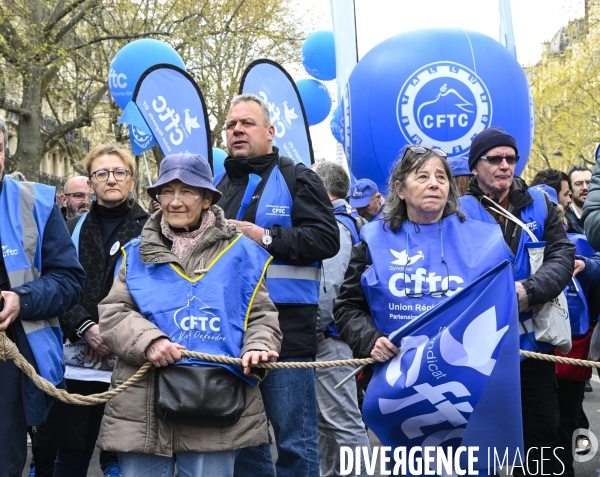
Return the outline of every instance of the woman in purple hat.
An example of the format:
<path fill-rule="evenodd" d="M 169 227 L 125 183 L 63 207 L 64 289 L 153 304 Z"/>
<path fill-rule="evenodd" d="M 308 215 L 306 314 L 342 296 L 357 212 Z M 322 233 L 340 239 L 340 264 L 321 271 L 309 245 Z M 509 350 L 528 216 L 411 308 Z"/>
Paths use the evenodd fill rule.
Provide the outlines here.
<path fill-rule="evenodd" d="M 131 377 L 147 359 L 157 368 L 146 375 L 135 385 L 108 402 L 102 424 L 98 445 L 102 448 L 119 452 L 123 476 L 144 476 L 173 475 L 176 464 L 179 475 L 232 476 L 237 449 L 268 443 L 267 419 L 257 383 L 265 377 L 265 370 L 249 366 L 276 358 L 282 339 L 276 310 L 265 287 L 264 275 L 271 258 L 265 250 L 242 234 L 224 218 L 223 210 L 216 205 L 222 195 L 213 187 L 210 166 L 201 155 L 177 154 L 166 157 L 161 164 L 159 180 L 147 192 L 162 208 L 148 220 L 140 237 L 123 247 L 124 263 L 109 295 L 99 306 L 101 337 L 118 356 L 111 387 L 116 387 Z M 242 358 L 242 366 L 210 362 L 194 357 L 182 357 L 182 350 Z"/>

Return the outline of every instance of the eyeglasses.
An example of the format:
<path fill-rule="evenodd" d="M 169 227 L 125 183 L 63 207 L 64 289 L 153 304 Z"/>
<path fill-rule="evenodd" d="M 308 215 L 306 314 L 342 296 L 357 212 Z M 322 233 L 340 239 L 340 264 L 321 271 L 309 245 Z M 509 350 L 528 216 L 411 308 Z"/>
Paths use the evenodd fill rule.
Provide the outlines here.
<path fill-rule="evenodd" d="M 426 292 L 410 293 L 406 286 L 406 266 L 410 264 L 410 262 L 404 265 L 403 275 L 404 287 L 404 293 L 406 297 L 420 298 L 426 295 L 430 295 L 434 297 L 439 297 L 446 293 L 450 290 L 450 286 L 449 269 L 448 265 L 443 256 L 442 257 L 442 262 L 446 268 L 446 278 L 441 280 L 441 284 L 446 284 L 445 288 L 438 290 Z"/>
<path fill-rule="evenodd" d="M 162 205 L 169 205 L 172 201 L 176 199 L 185 204 L 190 205 L 197 201 L 201 197 L 200 195 L 196 195 L 191 192 L 184 192 L 178 196 L 163 194 L 156 196 L 159 201 Z"/>
<path fill-rule="evenodd" d="M 408 151 L 419 154 L 424 154 L 428 152 L 432 152 L 438 156 L 446 158 L 449 154 L 447 152 L 441 149 L 437 148 L 430 148 L 422 146 L 410 146 L 406 148 L 406 149 L 403 155 L 403 159 L 405 157 Z"/>
<path fill-rule="evenodd" d="M 517 155 L 508 155 L 504 156 L 500 155 L 494 155 L 490 156 L 480 156 L 480 159 L 484 159 L 488 161 L 492 165 L 497 165 L 501 164 L 503 159 L 506 159 L 507 165 L 515 165 L 519 161 L 520 157 Z"/>
<path fill-rule="evenodd" d="M 71 196 L 75 199 L 80 200 L 82 200 L 86 198 L 89 198 L 89 194 L 77 192 L 78 193 L 64 193 L 63 195 L 67 196 Z"/>
<path fill-rule="evenodd" d="M 588 186 L 589 186 L 591 182 L 590 180 L 583 180 L 579 181 L 573 182 L 573 186 L 578 187 L 578 188 L 583 186 L 584 184 Z"/>
<path fill-rule="evenodd" d="M 127 169 L 121 169 L 109 170 L 101 169 L 92 173 L 90 177 L 94 177 L 100 182 L 106 182 L 112 172 L 112 174 L 116 181 L 121 181 L 125 180 L 130 173 Z"/>

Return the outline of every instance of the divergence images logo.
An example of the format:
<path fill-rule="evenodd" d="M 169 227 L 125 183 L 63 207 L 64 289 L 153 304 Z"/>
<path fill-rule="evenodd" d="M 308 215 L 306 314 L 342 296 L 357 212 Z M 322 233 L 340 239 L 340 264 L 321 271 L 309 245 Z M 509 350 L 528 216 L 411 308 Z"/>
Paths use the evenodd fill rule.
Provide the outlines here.
<path fill-rule="evenodd" d="M 397 118 L 399 126 L 408 143 L 439 147 L 453 157 L 467 155 L 473 137 L 491 124 L 492 114 L 492 103 L 486 86 L 476 74 L 464 66 L 456 63 L 444 61 L 429 64 L 418 70 L 409 77 L 402 87 L 397 100 Z"/>

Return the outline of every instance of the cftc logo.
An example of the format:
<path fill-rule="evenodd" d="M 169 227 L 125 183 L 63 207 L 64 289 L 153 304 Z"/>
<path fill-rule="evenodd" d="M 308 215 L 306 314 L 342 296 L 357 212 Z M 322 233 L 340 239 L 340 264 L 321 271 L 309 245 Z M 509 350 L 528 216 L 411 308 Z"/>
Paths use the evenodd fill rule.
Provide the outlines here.
<path fill-rule="evenodd" d="M 133 135 L 133 139 L 140 148 L 145 148 L 149 145 L 153 138 L 152 134 L 148 134 L 143 131 L 132 125 L 131 130 Z"/>
<path fill-rule="evenodd" d="M 474 72 L 464 66 L 457 63 L 442 61 L 424 66 L 411 75 L 404 84 L 398 96 L 396 113 L 399 127 L 406 140 L 411 143 L 438 147 L 448 152 L 451 157 L 463 156 L 467 154 L 474 136 L 490 126 L 492 117 L 492 105 L 490 96 L 486 86 Z"/>

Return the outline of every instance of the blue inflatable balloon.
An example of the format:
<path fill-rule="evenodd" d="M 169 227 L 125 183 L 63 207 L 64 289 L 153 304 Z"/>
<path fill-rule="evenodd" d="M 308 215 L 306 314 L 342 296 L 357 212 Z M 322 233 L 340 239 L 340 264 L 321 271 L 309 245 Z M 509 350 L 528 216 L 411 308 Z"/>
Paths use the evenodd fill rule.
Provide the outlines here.
<path fill-rule="evenodd" d="M 332 80 L 336 78 L 336 60 L 334 36 L 333 31 L 319 31 L 310 35 L 306 40 L 302 48 L 302 63 L 307 72 L 316 79 L 323 80 Z"/>
<path fill-rule="evenodd" d="M 530 154 L 533 137 L 534 116 L 528 81 L 520 65 L 504 46 L 485 34 L 459 29 L 425 29 L 400 34 L 381 43 L 367 53 L 355 67 L 348 81 L 348 87 L 342 103 L 347 130 L 345 149 L 350 158 L 351 168 L 356 177 L 367 177 L 375 181 L 380 188 L 385 186 L 392 165 L 406 144 L 420 144 L 445 150 L 451 159 L 468 158 L 471 141 L 476 134 L 491 126 L 500 126 L 516 139 L 521 159 L 517 165 L 516 175 L 523 170 Z"/>
<path fill-rule="evenodd" d="M 227 152 L 226 152 L 221 149 L 212 147 L 213 159 L 213 176 L 215 176 L 224 170 L 224 161 L 228 156 Z"/>
<path fill-rule="evenodd" d="M 308 124 L 312 126 L 318 124 L 327 118 L 331 110 L 332 101 L 328 91 L 325 85 L 317 80 L 309 79 L 304 79 L 296 82 L 297 87 L 305 109 Z"/>
<path fill-rule="evenodd" d="M 139 79 L 146 69 L 156 64 L 172 64 L 185 70 L 185 66 L 179 54 L 171 47 L 165 43 L 154 39 L 141 39 L 129 43 L 119 50 L 113 59 L 109 69 L 108 83 L 110 92 L 114 100 L 120 108 L 124 110 L 128 102 L 132 100 L 134 90 Z"/>
<path fill-rule="evenodd" d="M 342 117 L 339 106 L 334 109 L 330 123 L 330 128 L 333 136 L 339 143 L 343 145 L 344 141 L 344 128 L 342 122 Z"/>

